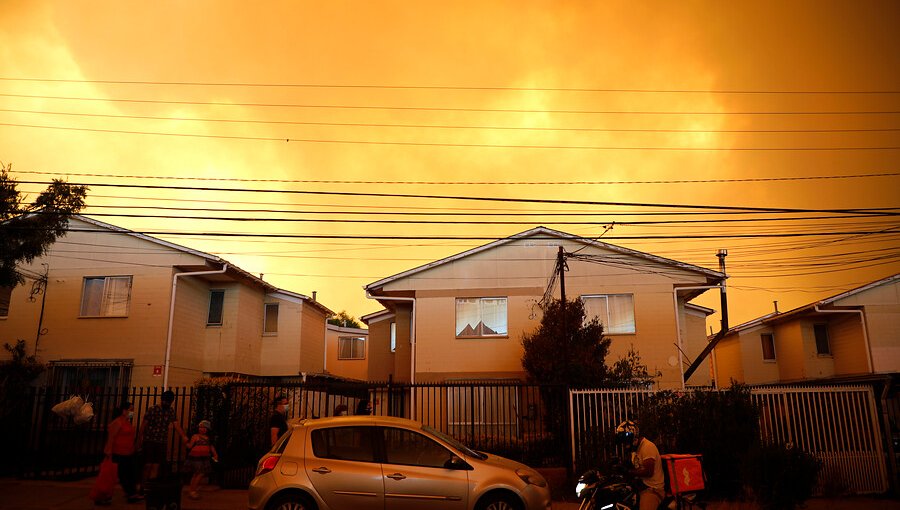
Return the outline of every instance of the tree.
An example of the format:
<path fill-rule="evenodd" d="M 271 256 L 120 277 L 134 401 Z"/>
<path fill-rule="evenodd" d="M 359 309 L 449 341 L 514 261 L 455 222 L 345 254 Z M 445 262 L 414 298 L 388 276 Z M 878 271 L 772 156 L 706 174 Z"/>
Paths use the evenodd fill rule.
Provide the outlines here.
<path fill-rule="evenodd" d="M 360 323 L 356 319 L 350 315 L 346 311 L 342 311 L 334 316 L 328 319 L 328 323 L 334 325 L 342 327 L 347 327 L 361 329 L 362 327 Z"/>
<path fill-rule="evenodd" d="M 597 317 L 586 322 L 583 304 L 580 300 L 566 301 L 564 308 L 562 300 L 552 300 L 542 305 L 543 315 L 540 325 L 534 333 L 523 335 L 522 342 L 524 349 L 522 364 L 531 379 L 540 383 L 563 383 L 578 387 L 602 387 L 609 381 L 609 370 L 605 363 L 611 341 L 603 336 L 603 328 Z"/>
<path fill-rule="evenodd" d="M 26 341 L 19 339 L 14 346 L 8 343 L 4 344 L 5 350 L 10 353 L 12 359 L 0 361 L 0 437 L 9 438 L 27 438 L 32 420 L 31 409 L 33 393 L 29 388 L 45 369 L 45 366 L 37 361 L 35 356 L 26 355 Z M 0 475 L 7 476 L 16 473 L 24 464 L 27 454 L 27 443 L 22 440 L 6 442 L 4 453 L 0 458 Z"/>
<path fill-rule="evenodd" d="M 643 362 L 638 352 L 634 350 L 633 343 L 629 348 L 628 352 L 621 358 L 615 362 L 610 372 L 610 384 L 614 386 L 625 387 L 641 387 L 646 388 L 652 385 L 656 377 L 651 375 L 647 367 Z M 660 375 L 658 371 L 656 376 Z"/>
<path fill-rule="evenodd" d="M 83 209 L 88 188 L 82 185 L 72 185 L 55 178 L 45 191 L 41 192 L 31 204 L 27 204 L 23 195 L 18 191 L 16 180 L 9 175 L 10 165 L 0 165 L 0 286 L 9 287 L 24 283 L 24 279 L 16 270 L 17 265 L 22 262 L 29 263 L 46 252 L 47 248 L 55 242 L 57 238 L 65 235 L 69 217 Z"/>

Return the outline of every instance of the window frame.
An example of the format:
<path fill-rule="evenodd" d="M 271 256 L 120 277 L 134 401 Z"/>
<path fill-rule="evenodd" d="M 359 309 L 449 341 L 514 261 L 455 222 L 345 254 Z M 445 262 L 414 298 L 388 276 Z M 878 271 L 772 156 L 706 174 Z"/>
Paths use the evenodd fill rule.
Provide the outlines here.
<path fill-rule="evenodd" d="M 79 318 L 127 318 L 130 314 L 130 305 L 132 297 L 133 281 L 133 275 L 108 275 L 104 276 L 84 276 L 82 279 L 82 286 L 79 313 Z M 124 313 L 112 313 L 108 299 L 108 290 L 111 280 L 123 280 L 127 282 L 127 288 L 124 303 Z M 88 285 L 88 281 L 98 281 L 102 279 L 102 286 L 99 290 L 99 302 L 96 304 L 98 309 L 96 314 L 85 313 L 92 311 L 85 308 L 93 307 L 90 302 L 94 299 L 85 299 L 90 296 L 87 294 L 89 287 L 93 293 L 94 285 Z"/>
<path fill-rule="evenodd" d="M 830 335 L 828 323 L 813 323 L 813 330 L 817 356 L 824 357 L 832 357 L 833 353 L 831 346 Z M 821 340 L 819 333 L 821 331 L 824 335 L 824 345 L 827 351 L 823 352 L 821 348 L 822 347 Z"/>
<path fill-rule="evenodd" d="M 8 318 L 11 306 L 12 300 L 12 293 L 15 287 L 11 286 L 0 286 L 0 319 Z"/>
<path fill-rule="evenodd" d="M 775 363 L 777 360 L 777 353 L 775 349 L 775 344 L 774 333 L 761 333 L 760 337 L 762 353 L 762 358 L 763 362 L 768 363 Z M 771 358 L 766 357 L 766 350 L 767 352 L 766 343 L 766 337 L 768 337 L 768 341 L 771 345 L 771 351 L 772 355 Z"/>
<path fill-rule="evenodd" d="M 209 295 L 208 308 L 206 326 L 209 327 L 221 327 L 224 323 L 224 313 L 225 289 L 209 289 Z M 217 293 L 221 295 L 221 303 L 219 311 L 219 322 L 211 322 L 213 307 L 213 295 Z"/>
<path fill-rule="evenodd" d="M 603 326 L 603 335 L 633 335 L 637 334 L 637 328 L 635 300 L 633 293 L 611 293 L 609 294 L 587 294 L 579 296 L 584 307 L 587 308 L 587 300 L 603 298 L 605 302 L 606 318 L 596 316 Z M 610 315 L 609 304 L 609 298 L 616 296 L 627 296 L 630 298 L 631 306 L 630 310 L 631 314 L 631 323 L 632 329 L 629 331 L 618 331 L 614 332 L 609 330 Z M 586 309 L 585 318 L 586 322 L 591 320 L 595 317 L 588 315 Z"/>
<path fill-rule="evenodd" d="M 366 360 L 366 338 L 357 336 L 339 336 L 338 341 L 337 360 Z M 361 356 L 353 356 L 355 350 L 352 344 L 350 348 L 350 356 L 348 357 L 342 355 L 342 345 L 348 341 L 359 341 L 361 344 Z"/>
<path fill-rule="evenodd" d="M 263 335 L 268 336 L 272 336 L 277 335 L 278 331 L 279 313 L 279 303 L 264 303 L 263 326 Z M 267 329 L 269 326 L 269 312 L 271 308 L 274 308 L 274 329 L 272 330 Z"/>
<path fill-rule="evenodd" d="M 390 352 L 395 353 L 397 348 L 397 330 L 395 321 L 391 321 L 389 326 L 390 334 Z"/>
<path fill-rule="evenodd" d="M 454 301 L 454 328 L 455 338 L 460 339 L 501 338 L 508 338 L 509 334 L 509 301 L 507 296 L 477 296 L 475 297 L 456 297 Z M 502 300 L 504 304 L 504 331 L 502 332 L 485 334 L 483 328 L 485 327 L 483 319 L 484 315 L 484 311 L 483 304 L 489 300 Z M 477 300 L 479 309 L 478 321 L 475 327 L 475 334 L 468 335 L 460 334 L 466 329 L 465 326 L 461 332 L 459 329 L 459 310 L 460 302 L 465 300 Z"/>

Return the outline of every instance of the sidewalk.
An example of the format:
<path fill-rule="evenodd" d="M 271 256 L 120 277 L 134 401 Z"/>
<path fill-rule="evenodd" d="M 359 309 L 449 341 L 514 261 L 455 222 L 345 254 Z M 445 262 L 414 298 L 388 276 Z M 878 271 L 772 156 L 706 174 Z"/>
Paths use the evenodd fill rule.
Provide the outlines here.
<path fill-rule="evenodd" d="M 95 507 L 87 497 L 95 478 L 72 481 L 20 480 L 0 477 L 0 510 L 87 510 L 102 509 L 117 510 L 144 510 L 144 503 L 126 504 L 121 489 L 117 487 L 112 505 L 105 507 Z M 221 490 L 215 487 L 206 487 L 201 493 L 201 500 L 191 500 L 184 495 L 182 499 L 182 508 L 186 510 L 247 510 L 247 494 L 245 490 Z M 806 510 L 900 510 L 900 500 L 892 499 L 858 497 L 848 498 L 835 499 L 812 499 L 806 503 Z M 708 510 L 758 510 L 757 506 L 750 503 L 738 502 L 736 503 L 716 503 L 708 506 Z M 553 502 L 553 510 L 577 510 L 579 504 L 570 502 Z"/>

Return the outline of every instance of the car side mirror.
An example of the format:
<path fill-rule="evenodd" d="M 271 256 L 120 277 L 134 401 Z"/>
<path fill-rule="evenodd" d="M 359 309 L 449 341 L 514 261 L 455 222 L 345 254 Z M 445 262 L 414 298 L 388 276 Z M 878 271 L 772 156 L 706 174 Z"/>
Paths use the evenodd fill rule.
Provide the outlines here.
<path fill-rule="evenodd" d="M 467 462 L 460 458 L 454 455 L 449 459 L 445 462 L 444 466 L 446 469 L 457 470 L 471 470 L 473 469 Z"/>

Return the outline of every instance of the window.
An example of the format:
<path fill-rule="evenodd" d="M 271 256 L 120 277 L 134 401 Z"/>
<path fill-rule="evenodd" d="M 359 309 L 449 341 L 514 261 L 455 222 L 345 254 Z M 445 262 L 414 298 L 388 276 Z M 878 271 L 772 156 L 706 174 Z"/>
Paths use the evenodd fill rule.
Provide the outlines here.
<path fill-rule="evenodd" d="M 128 316 L 132 281 L 132 276 L 117 276 L 113 277 L 85 277 L 83 281 L 83 288 L 80 317 L 124 317 Z"/>
<path fill-rule="evenodd" d="M 207 325 L 222 325 L 223 321 L 224 290 L 210 290 L 210 296 Z"/>
<path fill-rule="evenodd" d="M 588 321 L 597 317 L 603 326 L 605 334 L 628 334 L 636 332 L 634 314 L 633 294 L 618 294 L 616 295 L 592 295 L 582 296 L 585 310 L 585 316 Z"/>
<path fill-rule="evenodd" d="M 0 286 L 0 317 L 7 317 L 9 312 L 9 308 L 11 300 L 11 295 L 13 287 Z"/>
<path fill-rule="evenodd" d="M 264 330 L 262 331 L 265 333 L 277 333 L 278 329 L 278 317 L 279 305 L 276 303 L 267 303 L 265 306 Z"/>
<path fill-rule="evenodd" d="M 375 451 L 372 439 L 373 427 L 336 427 L 315 430 L 311 432 L 311 437 L 314 455 L 319 458 L 365 462 L 375 462 Z"/>
<path fill-rule="evenodd" d="M 72 360 L 68 361 L 51 361 L 49 375 L 50 387 L 61 389 L 73 392 L 90 393 L 116 388 L 127 388 L 131 383 L 132 362 L 123 360 Z"/>
<path fill-rule="evenodd" d="M 361 337 L 339 337 L 338 354 L 338 359 L 365 359 L 365 339 Z"/>
<path fill-rule="evenodd" d="M 390 352 L 396 352 L 397 343 L 396 340 L 396 323 L 391 321 L 390 326 Z"/>
<path fill-rule="evenodd" d="M 475 337 L 498 336 L 507 335 L 507 298 L 457 298 L 456 303 L 456 337 Z"/>
<path fill-rule="evenodd" d="M 423 435 L 410 430 L 393 428 L 384 428 L 383 432 L 385 455 L 385 463 L 392 464 L 429 467 L 436 468 L 444 468 L 446 464 L 453 456 L 451 452 L 435 441 Z"/>
<path fill-rule="evenodd" d="M 774 338 L 773 334 L 761 334 L 761 342 L 763 358 L 764 361 L 775 361 L 776 359 L 774 342 Z"/>
<path fill-rule="evenodd" d="M 814 333 L 816 345 L 816 350 L 818 355 L 831 355 L 830 345 L 827 324 L 814 324 Z"/>

